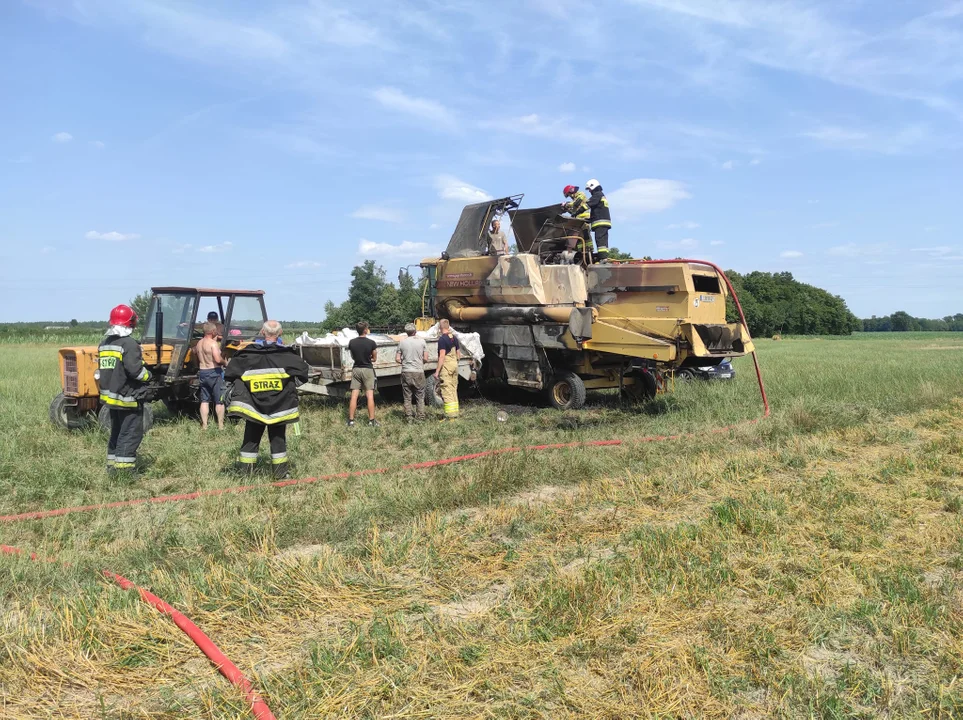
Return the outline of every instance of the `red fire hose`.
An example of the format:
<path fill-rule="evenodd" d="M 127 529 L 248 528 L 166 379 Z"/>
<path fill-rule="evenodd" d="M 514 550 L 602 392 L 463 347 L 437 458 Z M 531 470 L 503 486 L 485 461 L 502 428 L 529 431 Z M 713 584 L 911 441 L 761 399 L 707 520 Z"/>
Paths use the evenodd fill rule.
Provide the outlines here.
<path fill-rule="evenodd" d="M 172 619 L 179 629 L 185 633 L 209 659 L 224 677 L 243 692 L 254 716 L 258 720 L 276 720 L 270 709 L 254 688 L 250 682 L 237 667 L 204 632 L 182 613 L 157 596 L 120 575 L 109 570 L 102 570 L 102 574 L 125 590 L 136 590 L 141 600 Z M 7 554 L 26 555 L 21 549 L 6 545 L 0 545 L 0 553 Z M 43 558 L 34 553 L 29 553 L 28 558 L 37 561 L 58 562 L 56 558 Z"/>

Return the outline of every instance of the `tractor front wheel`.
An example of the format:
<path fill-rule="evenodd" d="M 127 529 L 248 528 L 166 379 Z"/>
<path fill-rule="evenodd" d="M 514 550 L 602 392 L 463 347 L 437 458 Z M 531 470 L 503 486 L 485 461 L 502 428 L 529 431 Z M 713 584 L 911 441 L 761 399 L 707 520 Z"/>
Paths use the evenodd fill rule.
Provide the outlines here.
<path fill-rule="evenodd" d="M 109 406 L 105 404 L 100 407 L 97 416 L 98 422 L 103 431 L 109 434 L 112 426 Z M 143 407 L 143 427 L 145 435 L 150 430 L 153 424 L 154 417 L 153 408 L 150 403 L 145 403 Z"/>
<path fill-rule="evenodd" d="M 61 428 L 71 430 L 84 428 L 90 423 L 91 419 L 89 413 L 85 411 L 81 411 L 77 408 L 76 404 L 71 402 L 63 393 L 60 393 L 53 398 L 49 407 L 49 418 L 54 425 Z"/>
<path fill-rule="evenodd" d="M 584 383 L 580 377 L 571 371 L 563 371 L 555 374 L 550 381 L 546 389 L 549 401 L 554 408 L 562 410 L 577 410 L 584 406 L 586 399 L 586 389 Z"/>

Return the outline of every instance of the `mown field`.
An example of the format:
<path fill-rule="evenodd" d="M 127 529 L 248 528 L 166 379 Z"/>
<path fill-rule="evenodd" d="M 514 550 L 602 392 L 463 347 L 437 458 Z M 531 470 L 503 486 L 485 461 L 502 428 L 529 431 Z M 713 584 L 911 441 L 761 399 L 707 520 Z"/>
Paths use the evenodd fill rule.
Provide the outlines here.
<path fill-rule="evenodd" d="M 281 489 L 0 524 L 0 542 L 64 560 L 68 566 L 0 555 L 0 718 L 249 718 L 244 702 L 170 621 L 96 574 L 107 567 L 154 591 L 190 616 L 261 689 L 278 718 L 728 718 L 961 717 L 963 704 L 963 337 L 928 333 L 759 341 L 759 349 L 774 416 L 757 424 L 742 424 L 762 411 L 749 358 L 736 362 L 738 377 L 731 383 L 684 385 L 644 406 L 620 408 L 613 394 L 590 395 L 590 407 L 572 414 L 513 404 L 508 423 L 495 422 L 499 404 L 478 398 L 464 402 L 461 422 L 405 426 L 398 405 L 380 408 L 382 428 L 344 428 L 344 406 L 319 400 L 306 401 L 302 436 L 291 443 L 297 477 L 401 464 L 514 445 L 620 438 L 624 446 L 506 454 L 434 470 L 393 472 Z M 48 344 L 0 345 L 0 514 L 236 485 L 227 472 L 240 443 L 241 426 L 202 433 L 194 420 L 157 414 L 157 424 L 142 446 L 144 474 L 123 485 L 108 480 L 103 470 L 106 439 L 97 429 L 67 434 L 48 425 L 47 403 L 58 390 L 56 346 Z M 692 436 L 663 442 L 633 442 L 649 436 L 685 432 Z"/>

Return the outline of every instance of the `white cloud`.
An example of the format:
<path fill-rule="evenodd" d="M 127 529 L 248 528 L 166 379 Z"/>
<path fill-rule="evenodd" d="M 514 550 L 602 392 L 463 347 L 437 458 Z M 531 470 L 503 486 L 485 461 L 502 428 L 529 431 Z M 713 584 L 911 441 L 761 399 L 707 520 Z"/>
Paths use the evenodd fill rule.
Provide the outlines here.
<path fill-rule="evenodd" d="M 780 253 L 780 257 L 790 259 L 798 258 L 803 256 L 802 252 L 794 250 L 785 250 Z"/>
<path fill-rule="evenodd" d="M 456 128 L 456 120 L 452 111 L 436 101 L 409 96 L 399 89 L 391 87 L 382 87 L 373 92 L 373 98 L 385 108 L 430 122 L 437 128 L 450 130 Z"/>
<path fill-rule="evenodd" d="M 98 140 L 93 140 L 88 142 L 89 146 L 99 150 L 103 150 L 106 146 L 105 142 Z"/>
<path fill-rule="evenodd" d="M 382 243 L 361 239 L 359 242 L 358 254 L 366 257 L 377 256 L 383 257 L 388 256 L 396 257 L 421 255 L 429 251 L 429 246 L 427 243 L 404 241 L 396 245 L 388 243 Z"/>
<path fill-rule="evenodd" d="M 935 246 L 933 247 L 926 247 L 912 248 L 910 252 L 918 253 L 922 253 L 934 258 L 947 258 L 955 252 L 955 248 L 948 246 Z"/>
<path fill-rule="evenodd" d="M 721 240 L 714 240 L 710 241 L 710 246 L 720 246 L 725 244 L 725 242 Z"/>
<path fill-rule="evenodd" d="M 732 170 L 734 167 L 734 162 L 730 160 L 723 163 L 722 162 L 721 168 L 724 170 Z"/>
<path fill-rule="evenodd" d="M 958 60 L 960 4 L 947 2 L 937 11 L 926 11 L 907 21 L 918 5 L 907 6 L 908 13 L 877 14 L 871 24 L 861 28 L 851 19 L 857 16 L 843 3 L 816 3 L 800 0 L 761 2 L 755 0 L 631 0 L 636 5 L 656 13 L 681 16 L 682 22 L 668 22 L 663 26 L 685 34 L 697 56 L 694 71 L 703 66 L 721 81 L 737 74 L 739 63 L 815 77 L 846 87 L 854 87 L 873 93 L 921 103 L 929 107 L 958 113 L 951 89 L 961 76 Z"/>
<path fill-rule="evenodd" d="M 226 241 L 216 245 L 208 245 L 200 247 L 197 251 L 201 253 L 217 253 L 229 251 L 233 246 L 232 242 Z"/>
<path fill-rule="evenodd" d="M 622 219 L 631 219 L 646 213 L 657 212 L 670 208 L 677 202 L 691 197 L 684 184 L 673 180 L 644 178 L 629 180 L 619 188 L 608 195 L 613 216 Z"/>
<path fill-rule="evenodd" d="M 428 229 L 431 230 L 435 230 L 439 228 L 441 226 L 437 223 L 434 223 L 430 224 Z"/>
<path fill-rule="evenodd" d="M 754 158 L 750 160 L 749 164 L 753 166 L 755 166 L 760 165 L 762 161 L 761 160 L 760 158 Z"/>
<path fill-rule="evenodd" d="M 829 148 L 852 151 L 858 151 L 892 155 L 899 155 L 917 151 L 931 150 L 938 147 L 959 148 L 959 140 L 934 135 L 926 125 L 916 124 L 897 129 L 876 128 L 871 130 L 842 128 L 837 126 L 824 126 L 800 135 L 812 139 Z"/>
<path fill-rule="evenodd" d="M 90 240 L 123 241 L 136 240 L 140 238 L 140 234 L 134 233 L 123 233 L 115 231 L 103 232 L 92 230 L 85 233 L 85 239 Z"/>
<path fill-rule="evenodd" d="M 457 201 L 466 204 L 476 203 L 494 199 L 487 192 L 475 186 L 465 182 L 451 175 L 440 175 L 435 178 L 435 184 L 439 197 L 445 200 Z"/>
<path fill-rule="evenodd" d="M 666 229 L 670 230 L 683 229 L 696 229 L 702 227 L 699 223 L 691 221 L 685 221 L 678 223 L 674 223 L 667 226 Z"/>
<path fill-rule="evenodd" d="M 291 262 L 290 264 L 286 265 L 286 268 L 291 269 L 310 269 L 319 268 L 322 266 L 320 262 L 306 260 Z"/>
<path fill-rule="evenodd" d="M 49 255 L 55 252 L 56 248 L 55 248 L 51 246 L 44 246 L 41 250 L 41 254 L 48 255 Z"/>
<path fill-rule="evenodd" d="M 558 171 L 562 173 L 570 173 L 576 171 L 576 164 L 572 162 L 564 162 L 558 166 Z"/>
<path fill-rule="evenodd" d="M 73 137 L 70 133 L 66 132 L 58 132 L 51 137 L 51 141 L 59 143 L 66 143 L 72 141 Z"/>
<path fill-rule="evenodd" d="M 404 222 L 404 214 L 399 210 L 389 207 L 370 204 L 361 206 L 351 214 L 351 217 L 359 219 L 374 220 L 392 223 L 400 223 Z"/>

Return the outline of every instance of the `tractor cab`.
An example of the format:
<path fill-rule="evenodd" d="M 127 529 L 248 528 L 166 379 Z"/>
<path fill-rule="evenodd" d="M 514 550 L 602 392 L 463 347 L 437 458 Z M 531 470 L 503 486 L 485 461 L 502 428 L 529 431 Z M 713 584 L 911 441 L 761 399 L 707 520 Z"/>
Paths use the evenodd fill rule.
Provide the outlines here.
<path fill-rule="evenodd" d="M 145 426 L 150 423 L 150 402 L 161 400 L 171 412 L 191 412 L 198 404 L 198 362 L 193 349 L 204 334 L 203 327 L 209 315 L 217 328 L 222 351 L 228 359 L 238 350 L 254 341 L 267 317 L 262 290 L 242 290 L 172 286 L 152 288 L 152 298 L 146 317 L 140 318 L 142 330 L 140 341 L 144 362 L 153 374 L 146 400 Z M 72 429 L 85 427 L 96 413 L 102 425 L 109 427 L 109 413 L 99 400 L 97 346 L 63 348 L 59 351 L 62 391 L 52 400 L 49 419 L 57 426 Z"/>

